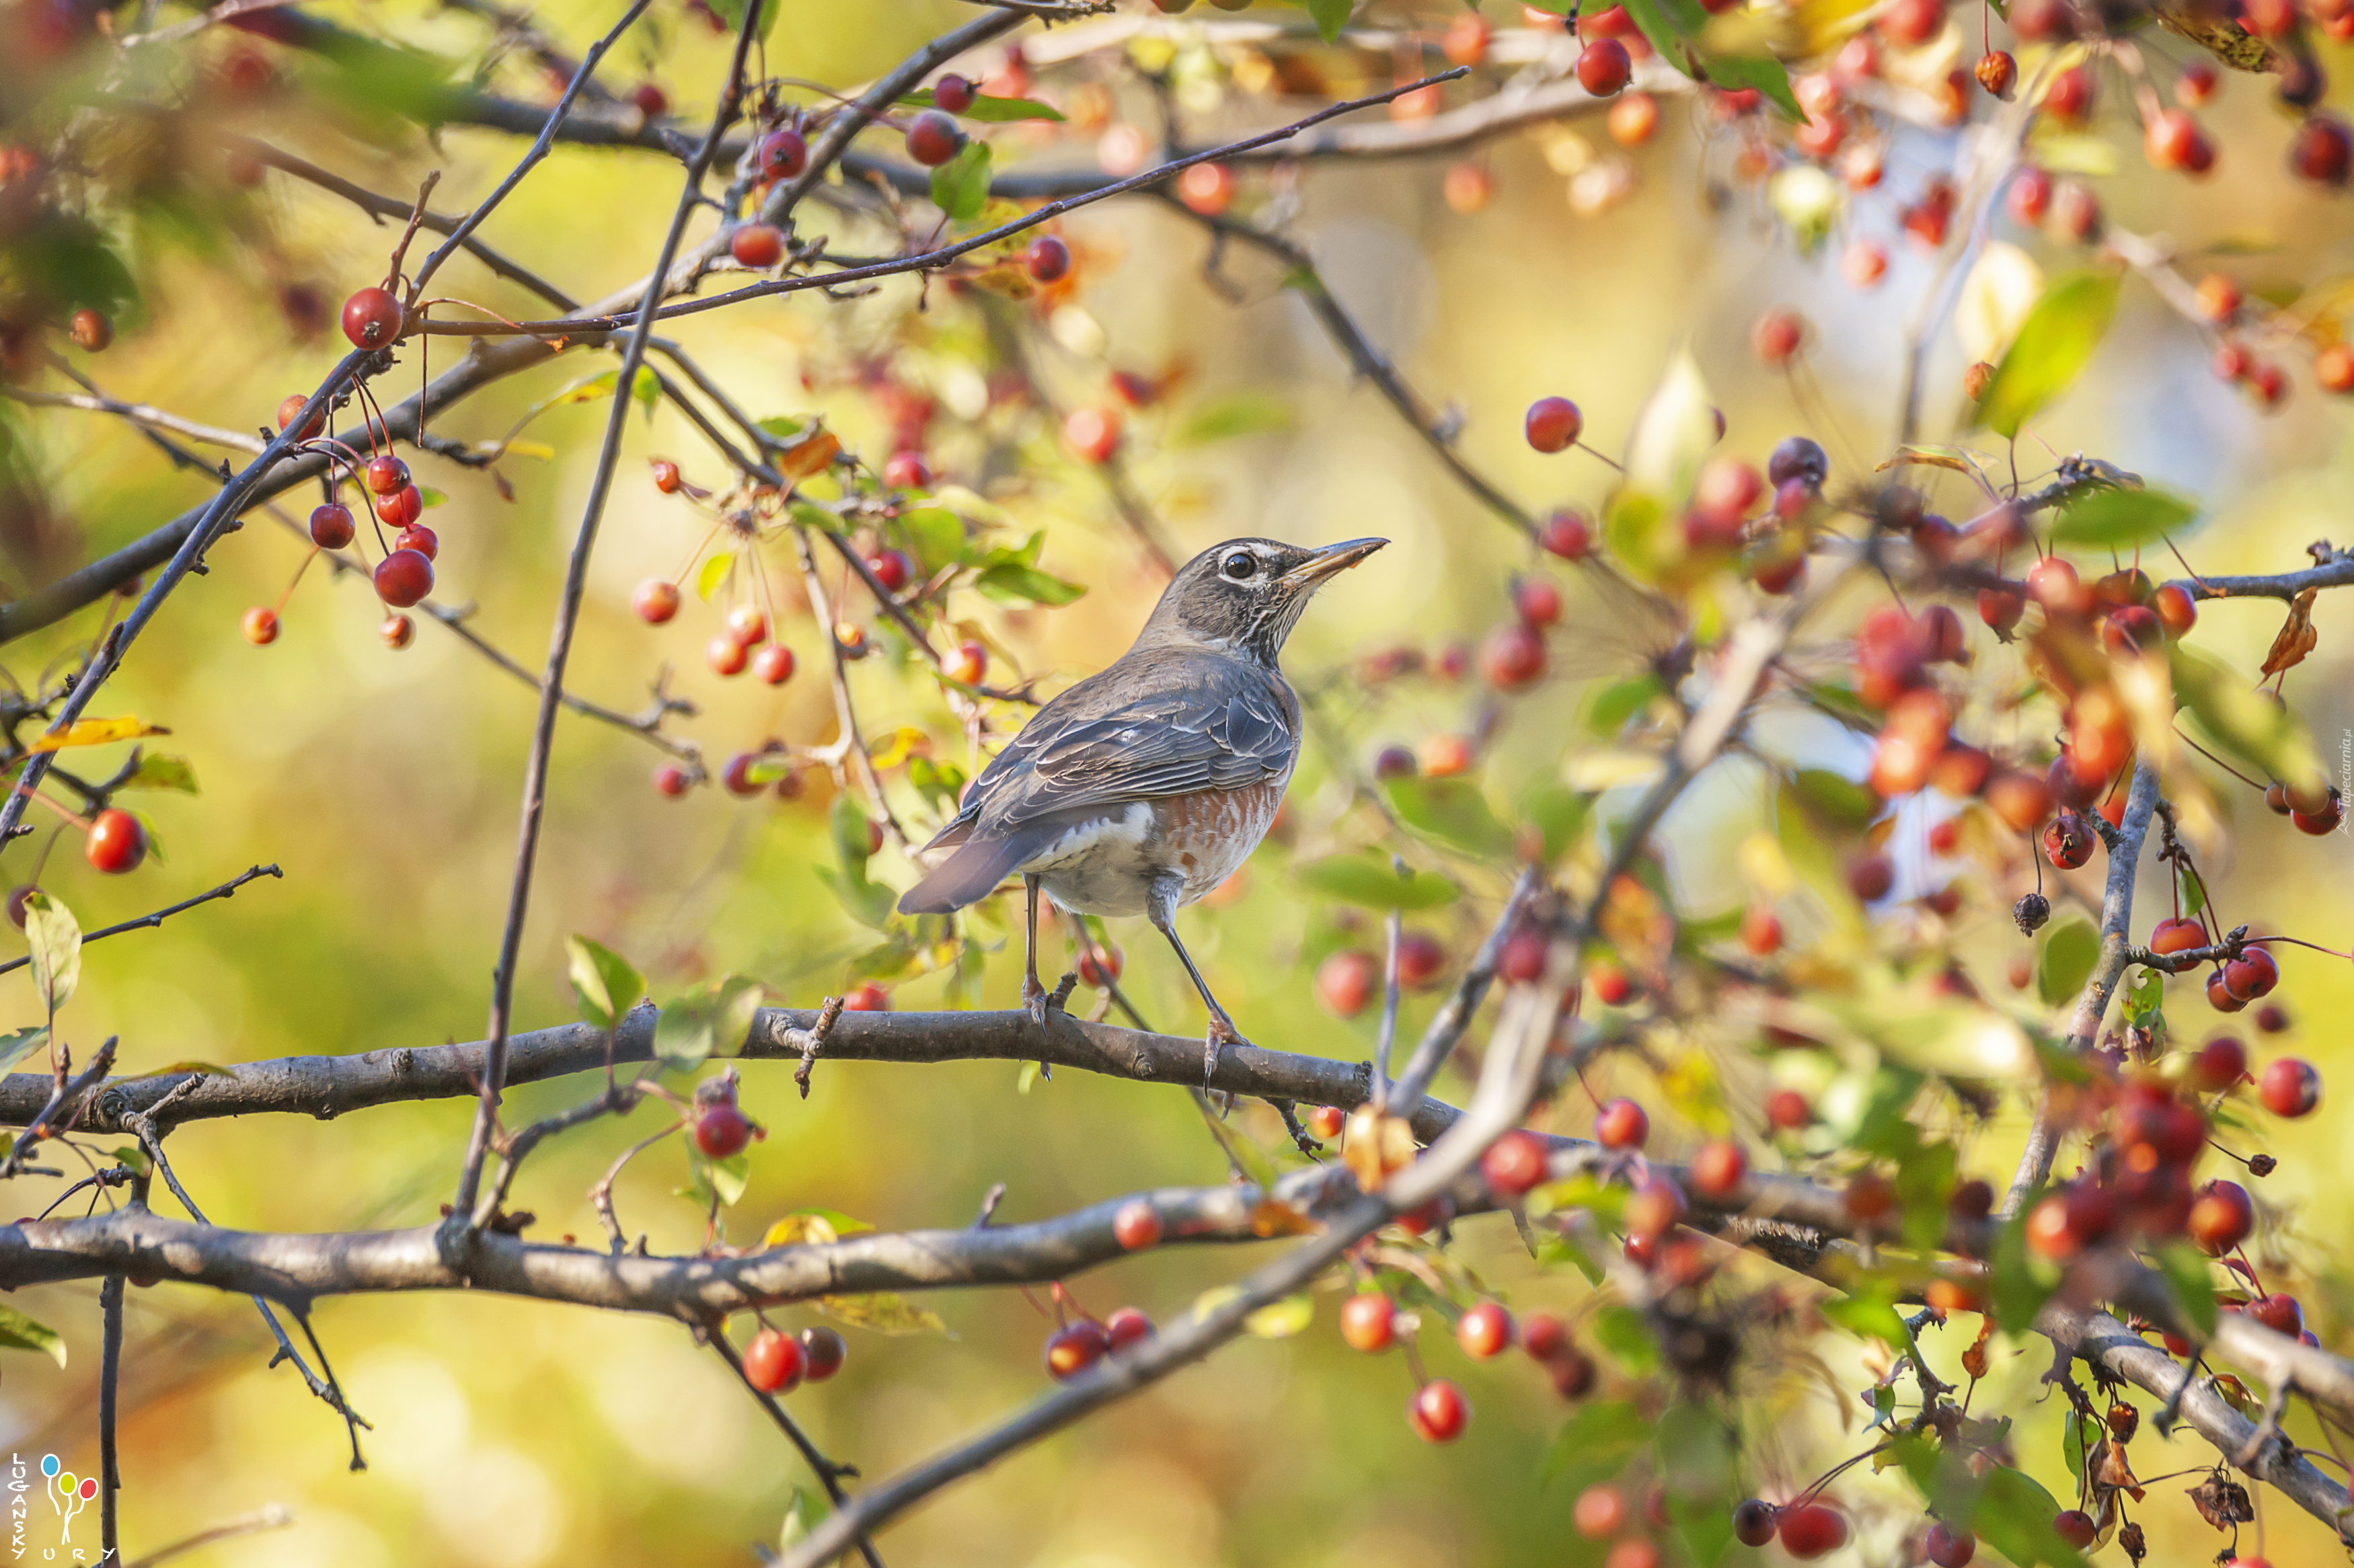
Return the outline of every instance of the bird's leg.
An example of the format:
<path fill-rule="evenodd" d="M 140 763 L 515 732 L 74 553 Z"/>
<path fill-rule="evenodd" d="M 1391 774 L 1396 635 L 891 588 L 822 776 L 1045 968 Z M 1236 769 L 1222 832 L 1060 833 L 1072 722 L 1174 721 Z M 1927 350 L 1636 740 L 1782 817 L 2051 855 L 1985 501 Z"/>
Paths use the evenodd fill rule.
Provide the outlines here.
<path fill-rule="evenodd" d="M 1037 967 L 1039 876 L 1026 874 L 1023 879 L 1026 903 L 1025 974 L 1021 994 L 1023 1007 L 1034 1022 L 1044 1026 L 1049 1011 L 1057 1006 L 1057 1000 L 1042 986 Z"/>
<path fill-rule="evenodd" d="M 1148 894 L 1148 917 L 1172 946 L 1207 1008 L 1210 1020 L 1205 1037 L 1204 1086 L 1214 1080 L 1221 1048 L 1227 1044 L 1248 1044 L 1206 983 L 1174 929 L 1173 916 L 1182 883 L 1176 877 L 1157 878 Z"/>

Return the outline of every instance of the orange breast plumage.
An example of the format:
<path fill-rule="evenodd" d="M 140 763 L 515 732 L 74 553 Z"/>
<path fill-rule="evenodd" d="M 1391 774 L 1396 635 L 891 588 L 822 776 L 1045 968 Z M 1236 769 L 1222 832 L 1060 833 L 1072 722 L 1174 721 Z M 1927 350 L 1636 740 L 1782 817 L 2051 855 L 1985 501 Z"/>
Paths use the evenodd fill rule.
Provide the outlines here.
<path fill-rule="evenodd" d="M 1267 832 L 1280 806 L 1284 787 L 1279 779 L 1228 790 L 1204 790 L 1156 802 L 1159 834 L 1156 857 L 1186 878 L 1181 904 L 1193 903 L 1225 882 L 1242 864 Z"/>

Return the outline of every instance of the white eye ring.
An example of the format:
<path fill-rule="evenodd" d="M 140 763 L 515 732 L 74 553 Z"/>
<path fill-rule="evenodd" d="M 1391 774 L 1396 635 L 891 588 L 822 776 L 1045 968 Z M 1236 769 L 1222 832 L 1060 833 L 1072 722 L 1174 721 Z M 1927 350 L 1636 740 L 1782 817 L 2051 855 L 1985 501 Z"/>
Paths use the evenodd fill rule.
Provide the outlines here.
<path fill-rule="evenodd" d="M 1229 554 L 1222 563 L 1221 571 L 1229 580 L 1239 582 L 1248 580 L 1256 574 L 1257 567 L 1257 557 L 1249 552 L 1237 550 Z"/>

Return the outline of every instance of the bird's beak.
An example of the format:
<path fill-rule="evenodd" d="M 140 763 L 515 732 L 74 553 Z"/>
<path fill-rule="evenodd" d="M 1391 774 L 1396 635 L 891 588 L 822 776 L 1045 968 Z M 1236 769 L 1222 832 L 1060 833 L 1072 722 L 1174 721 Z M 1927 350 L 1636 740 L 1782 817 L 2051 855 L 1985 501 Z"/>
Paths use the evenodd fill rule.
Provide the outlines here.
<path fill-rule="evenodd" d="M 1341 542 L 1318 550 L 1285 575 L 1281 580 L 1286 587 L 1303 589 L 1314 588 L 1339 572 L 1357 565 L 1389 543 L 1387 539 L 1368 537 Z"/>

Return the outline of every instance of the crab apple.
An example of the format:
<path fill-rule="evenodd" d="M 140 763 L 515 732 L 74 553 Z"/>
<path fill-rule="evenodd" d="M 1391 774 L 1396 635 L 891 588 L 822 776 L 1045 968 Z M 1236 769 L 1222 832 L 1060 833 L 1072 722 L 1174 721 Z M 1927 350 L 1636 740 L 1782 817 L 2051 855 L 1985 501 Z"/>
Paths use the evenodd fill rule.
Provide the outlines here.
<path fill-rule="evenodd" d="M 880 983 L 873 980 L 865 980 L 851 990 L 844 997 L 844 1012 L 886 1012 L 891 1011 L 889 993 Z"/>
<path fill-rule="evenodd" d="M 2333 787 L 2322 806 L 2317 810 L 2293 809 L 2291 814 L 2292 822 L 2300 831 L 2313 836 L 2322 836 L 2336 832 L 2343 819 L 2343 806 L 2338 791 Z"/>
<path fill-rule="evenodd" d="M 1692 1189 L 1702 1197 L 1712 1202 L 1725 1201 L 1739 1190 L 1747 1174 L 1746 1157 L 1739 1145 L 1720 1139 L 1702 1145 L 1691 1160 L 1690 1173 Z"/>
<path fill-rule="evenodd" d="M 2189 1076 L 2195 1088 L 2205 1093 L 2221 1093 L 2235 1086 L 2247 1076 L 2247 1058 L 2244 1045 L 2234 1036 L 2220 1035 L 2205 1043 L 2193 1058 Z"/>
<path fill-rule="evenodd" d="M 1859 288 L 1871 288 L 1882 281 L 1887 272 L 1888 258 L 1886 247 L 1876 240 L 1867 238 L 1855 241 L 1843 251 L 1840 263 L 1843 275 L 1850 283 Z"/>
<path fill-rule="evenodd" d="M 1499 691 L 1512 692 L 1525 688 L 1543 677 L 1547 664 L 1543 637 L 1525 624 L 1515 622 L 1500 627 L 1481 644 L 1480 665 L 1483 678 Z"/>
<path fill-rule="evenodd" d="M 1109 1340 L 1103 1328 L 1091 1320 L 1084 1319 L 1063 1327 L 1048 1338 L 1044 1348 L 1044 1360 L 1047 1371 L 1057 1382 L 1067 1382 L 1101 1359 L 1109 1349 Z"/>
<path fill-rule="evenodd" d="M 757 646 L 766 641 L 769 630 L 767 615 L 755 605 L 740 604 L 730 609 L 723 623 L 725 633 L 748 648 Z"/>
<path fill-rule="evenodd" d="M 396 549 L 414 550 L 430 561 L 438 558 L 438 535 L 431 529 L 419 523 L 402 529 L 394 541 Z"/>
<path fill-rule="evenodd" d="M 928 168 L 948 163 L 965 144 L 965 134 L 950 115 L 936 109 L 923 111 L 913 119 L 906 133 L 906 146 L 910 158 Z"/>
<path fill-rule="evenodd" d="M 1632 148 L 1646 143 L 1655 132 L 1659 121 L 1659 111 L 1657 100 L 1645 91 L 1622 93 L 1612 104 L 1605 119 L 1608 132 L 1620 145 Z"/>
<path fill-rule="evenodd" d="M 894 489 L 925 489 L 932 483 L 933 473 L 922 452 L 912 450 L 895 451 L 886 461 L 881 472 L 885 486 Z"/>
<path fill-rule="evenodd" d="M 1058 281 L 1068 273 L 1071 263 L 1071 254 L 1067 243 L 1057 236 L 1045 235 L 1033 241 L 1024 253 L 1024 265 L 1034 281 L 1043 283 Z"/>
<path fill-rule="evenodd" d="M 696 1146 L 708 1159 L 724 1160 L 739 1153 L 751 1139 L 752 1125 L 733 1101 L 720 1101 L 706 1107 L 694 1123 L 693 1135 Z"/>
<path fill-rule="evenodd" d="M 2246 1315 L 2265 1327 L 2292 1339 L 2297 1338 L 2305 1331 L 2301 1305 L 2292 1297 L 2284 1292 L 2254 1298 L 2245 1307 Z"/>
<path fill-rule="evenodd" d="M 1388 1296 L 1375 1291 L 1355 1294 L 1343 1302 L 1339 1314 L 1340 1330 L 1344 1342 L 1360 1352 L 1373 1353 L 1387 1349 L 1394 1340 L 1395 1305 Z"/>
<path fill-rule="evenodd" d="M 1319 967 L 1316 976 L 1317 993 L 1328 1011 L 1341 1018 L 1352 1018 L 1362 1013 L 1383 981 L 1383 963 L 1372 954 L 1361 948 L 1345 948 L 1328 957 Z"/>
<path fill-rule="evenodd" d="M 976 96 L 976 90 L 970 79 L 960 74 L 947 73 L 938 79 L 933 86 L 933 101 L 938 108 L 951 114 L 961 114 L 970 107 Z"/>
<path fill-rule="evenodd" d="M 1154 1326 L 1149 1315 L 1138 1308 L 1130 1306 L 1118 1308 L 1106 1319 L 1104 1327 L 1109 1351 L 1116 1352 L 1122 1351 L 1150 1337 L 1154 1331 Z"/>
<path fill-rule="evenodd" d="M 1807 1560 L 1821 1557 L 1845 1545 L 1850 1533 L 1844 1514 L 1821 1502 L 1810 1502 L 1783 1510 L 1776 1525 L 1783 1548 L 1797 1559 Z"/>
<path fill-rule="evenodd" d="M 763 223 L 748 223 L 737 226 L 730 236 L 729 249 L 734 260 L 743 266 L 757 270 L 764 270 L 776 266 L 783 256 L 783 238 L 780 230 L 773 225 Z"/>
<path fill-rule="evenodd" d="M 680 469 L 673 461 L 657 459 L 651 461 L 652 477 L 659 493 L 665 494 L 674 494 L 682 489 L 684 482 Z"/>
<path fill-rule="evenodd" d="M 1509 937 L 1499 955 L 1498 970 L 1502 978 L 1513 983 L 1532 983 L 1543 974 L 1550 943 L 1544 933 L 1534 930 L 1520 930 Z"/>
<path fill-rule="evenodd" d="M 1079 978 L 1084 983 L 1099 988 L 1105 988 L 1117 981 L 1124 969 L 1124 954 L 1117 946 L 1106 945 L 1100 948 L 1090 946 L 1080 952 L 1076 966 Z"/>
<path fill-rule="evenodd" d="M 1743 1544 L 1760 1548 L 1773 1541 L 1776 1532 L 1777 1512 L 1774 1506 L 1753 1497 L 1735 1505 L 1732 1516 L 1734 1534 Z"/>
<path fill-rule="evenodd" d="M 705 648 L 706 665 L 716 673 L 725 678 L 741 673 L 748 663 L 750 652 L 743 643 L 723 632 L 708 640 Z"/>
<path fill-rule="evenodd" d="M 2168 633 L 2178 638 L 2188 632 L 2197 621 L 2196 603 L 2188 591 L 2178 585 L 2168 584 L 2157 588 L 2151 597 L 2149 607 Z"/>
<path fill-rule="evenodd" d="M 1521 579 L 1514 584 L 1511 595 L 1516 611 L 1524 624 L 1534 629 L 1542 629 L 1558 622 L 1563 609 L 1563 599 L 1559 588 L 1549 579 L 1540 577 Z"/>
<path fill-rule="evenodd" d="M 1887 1178 L 1875 1170 L 1866 1168 L 1850 1179 L 1843 1196 L 1844 1205 L 1851 1219 L 1867 1224 L 1886 1216 L 1895 1205 L 1895 1192 Z"/>
<path fill-rule="evenodd" d="M 1764 1109 L 1769 1126 L 1779 1131 L 1793 1131 L 1810 1126 L 1814 1119 L 1813 1107 L 1804 1095 L 1794 1089 L 1783 1088 L 1768 1096 Z"/>
<path fill-rule="evenodd" d="M 1442 732 L 1426 737 L 1420 748 L 1418 758 L 1422 773 L 1433 778 L 1451 777 L 1469 772 L 1474 761 L 1472 744 L 1469 736 L 1450 732 Z"/>
<path fill-rule="evenodd" d="M 2145 131 L 2145 150 L 2147 160 L 2155 167 L 2169 170 L 2193 169 L 2200 161 L 2200 149 L 2205 139 L 2195 120 L 2184 109 L 2165 109 L 2150 119 Z"/>
<path fill-rule="evenodd" d="M 767 1393 L 790 1393 L 802 1382 L 809 1370 L 807 1353 L 798 1339 L 777 1329 L 764 1329 L 755 1336 L 742 1356 L 745 1377 L 756 1389 Z"/>
<path fill-rule="evenodd" d="M 1138 1198 L 1125 1204 L 1114 1214 L 1113 1234 L 1119 1245 L 1126 1251 L 1139 1251 L 1157 1245 L 1163 1237 L 1163 1223 L 1158 1212 L 1146 1201 Z"/>
<path fill-rule="evenodd" d="M 1529 445 L 1539 452 L 1554 453 L 1564 450 L 1577 441 L 1583 430 L 1582 414 L 1576 404 L 1564 397 L 1553 396 L 1538 399 L 1529 407 L 1524 418 L 1524 433 Z"/>
<path fill-rule="evenodd" d="M 374 568 L 373 584 L 382 601 L 400 609 L 412 607 L 429 596 L 434 585 L 434 570 L 430 559 L 415 549 L 396 549 Z"/>
<path fill-rule="evenodd" d="M 2081 613 L 2090 600 L 2073 565 L 2058 556 L 2046 556 L 2029 571 L 2027 581 L 2029 596 L 2053 615 Z"/>
<path fill-rule="evenodd" d="M 101 352 L 112 343 L 114 335 L 113 326 L 108 316 L 96 309 L 85 307 L 75 312 L 70 318 L 69 334 L 72 342 L 86 352 Z"/>
<path fill-rule="evenodd" d="M 1403 746 L 1390 746 L 1383 748 L 1376 756 L 1372 765 L 1372 774 L 1376 781 L 1386 781 L 1393 779 L 1414 776 L 1418 770 L 1419 765 L 1412 750 Z"/>
<path fill-rule="evenodd" d="M 1588 1487 L 1575 1501 L 1572 1520 L 1578 1532 L 1590 1540 L 1603 1540 L 1617 1534 L 1627 1524 L 1630 1511 L 1625 1492 L 1616 1485 L 1606 1482 Z"/>
<path fill-rule="evenodd" d="M 1522 1318 L 1519 1328 L 1519 1340 L 1522 1347 L 1532 1359 L 1543 1362 L 1551 1361 L 1570 1350 L 1567 1328 L 1561 1319 L 1548 1313 L 1535 1312 Z"/>
<path fill-rule="evenodd" d="M 2017 79 L 2017 67 L 2015 58 L 2007 51 L 1997 50 L 1983 56 L 1975 68 L 1975 75 L 1981 87 L 1989 94 L 1998 98 L 2007 99 Z"/>
<path fill-rule="evenodd" d="M 395 613 L 387 616 L 379 625 L 379 638 L 388 650 L 398 652 L 409 646 L 414 637 L 414 621 L 405 614 Z"/>
<path fill-rule="evenodd" d="M 1780 920 L 1771 908 L 1754 905 L 1744 912 L 1740 927 L 1740 939 L 1744 948 L 1755 956 L 1767 957 L 1778 950 L 1782 944 L 1784 933 Z"/>
<path fill-rule="evenodd" d="M 2246 948 L 2238 958 L 2225 961 L 2222 970 L 2225 987 L 2233 996 L 2244 1001 L 2251 1001 L 2269 993 L 2278 983 L 2277 964 L 2263 948 Z"/>
<path fill-rule="evenodd" d="M 2062 810 L 2044 827 L 2041 839 L 2044 853 L 2052 865 L 2062 870 L 2077 869 L 2090 861 L 2095 841 L 2093 830 L 2076 811 Z"/>
<path fill-rule="evenodd" d="M 750 668 L 756 678 L 764 683 L 775 686 L 784 684 L 791 679 L 797 669 L 797 660 L 791 650 L 781 644 L 772 644 L 762 648 L 750 658 Z"/>
<path fill-rule="evenodd" d="M 1204 217 L 1215 217 L 1226 211 L 1233 202 L 1237 187 L 1236 176 L 1229 165 L 1214 163 L 1203 163 L 1187 167 L 1177 178 L 1174 188 L 1179 198 L 1191 211 Z"/>
<path fill-rule="evenodd" d="M 1541 547 L 1555 556 L 1573 561 L 1583 559 L 1591 552 L 1594 538 L 1592 523 L 1581 514 L 1571 510 L 1553 513 L 1541 527 L 1538 539 Z"/>
<path fill-rule="evenodd" d="M 2053 193 L 2053 183 L 2051 175 L 2040 167 L 2030 166 L 2020 170 L 2013 178 L 2006 193 L 2006 210 L 2013 220 L 2024 227 L 2039 226 L 2050 210 Z"/>
<path fill-rule="evenodd" d="M 967 685 L 977 685 L 985 675 L 987 667 L 987 649 L 977 641 L 968 641 L 960 644 L 955 653 L 942 662 L 942 672 L 949 678 Z"/>
<path fill-rule="evenodd" d="M 416 523 L 421 515 L 423 505 L 422 492 L 411 483 L 402 487 L 390 494 L 379 497 L 375 503 L 376 515 L 383 524 L 395 528 L 405 528 Z"/>
<path fill-rule="evenodd" d="M 1477 66 L 1486 58 L 1491 37 L 1491 26 L 1476 12 L 1466 12 L 1458 16 L 1440 37 L 1441 52 L 1452 66 Z"/>
<path fill-rule="evenodd" d="M 2088 116 L 2094 98 L 2094 81 L 2090 70 L 2081 65 L 2070 67 L 2055 74 L 2046 88 L 2041 102 L 2043 108 L 2059 119 L 2067 122 L 2081 122 Z"/>
<path fill-rule="evenodd" d="M 1435 1444 L 1452 1441 L 1463 1433 L 1471 1416 L 1471 1405 L 1456 1384 L 1442 1378 L 1424 1383 L 1413 1396 L 1408 1411 L 1411 1427 L 1425 1440 Z"/>
<path fill-rule="evenodd" d="M 1982 621 L 1999 633 L 2007 633 L 2019 623 L 2023 614 L 2024 598 L 2020 593 L 2006 588 L 1981 588 L 1977 592 L 1976 602 Z"/>
<path fill-rule="evenodd" d="M 828 1327 L 813 1326 L 803 1330 L 797 1339 L 803 1354 L 806 1381 L 816 1383 L 826 1381 L 839 1372 L 846 1361 L 847 1344 L 841 1333 Z"/>
<path fill-rule="evenodd" d="M 2187 1232 L 2196 1245 L 2211 1254 L 2222 1255 L 2242 1245 L 2253 1232 L 2254 1217 L 2252 1202 L 2244 1188 L 2235 1182 L 2221 1180 L 2211 1182 L 2193 1202 L 2187 1222 Z"/>
<path fill-rule="evenodd" d="M 2321 1093 L 2321 1079 L 2316 1068 L 2303 1059 L 2284 1057 L 2267 1065 L 2259 1081 L 2259 1097 L 2265 1107 L 2274 1114 L 2291 1119 L 2306 1117 L 2317 1107 Z"/>
<path fill-rule="evenodd" d="M 1083 407 L 1072 411 L 1065 419 L 1063 432 L 1065 441 L 1076 454 L 1087 461 L 1098 464 L 1108 461 L 1118 448 L 1121 434 L 1120 419 L 1117 413 L 1108 409 Z"/>
<path fill-rule="evenodd" d="M 663 764 L 655 769 L 652 776 L 652 781 L 657 792 L 667 798 L 676 799 L 686 795 L 693 782 L 685 769 L 674 764 Z"/>
<path fill-rule="evenodd" d="M 300 393 L 291 395 L 281 401 L 276 415 L 278 428 L 283 431 L 300 416 L 311 400 Z M 319 437 L 325 429 L 325 415 L 322 410 L 299 433 L 298 439 L 306 440 Z"/>
<path fill-rule="evenodd" d="M 277 612 L 269 607 L 256 606 L 247 611 L 241 622 L 242 633 L 246 640 L 257 646 L 265 646 L 277 641 L 281 629 L 281 620 Z"/>
<path fill-rule="evenodd" d="M 1326 1142 L 1334 1141 L 1341 1137 L 1345 1124 L 1345 1113 L 1338 1107 L 1320 1106 L 1310 1108 L 1306 1117 L 1307 1126 L 1314 1136 Z"/>
<path fill-rule="evenodd" d="M 1888 895 L 1893 885 L 1894 867 L 1888 856 L 1878 853 L 1860 857 L 1851 863 L 1848 871 L 1849 886 L 1855 896 L 1863 903 L 1872 903 Z"/>
<path fill-rule="evenodd" d="M 1924 1540 L 1923 1550 L 1929 1563 L 1939 1568 L 1965 1568 L 1973 1559 L 1977 1543 L 1975 1536 L 1967 1530 L 1957 1530 L 1942 1520 L 1934 1523 Z"/>
<path fill-rule="evenodd" d="M 2060 1511 L 2052 1521 L 2052 1529 L 2066 1544 L 2080 1551 L 2089 1547 L 2097 1536 L 2098 1531 L 2094 1520 L 2084 1510 L 2073 1509 Z"/>
<path fill-rule="evenodd" d="M 1779 366 L 1787 363 L 1799 348 L 1805 334 L 1805 322 L 1796 312 L 1776 307 L 1762 313 L 1752 325 L 1752 346 L 1761 360 L 1770 366 Z"/>
<path fill-rule="evenodd" d="M 2217 1011 L 2229 1013 L 2242 1011 L 2247 1004 L 2245 1000 L 2233 996 L 2230 991 L 2220 966 L 2210 976 L 2205 988 L 2210 1005 Z"/>
<path fill-rule="evenodd" d="M 2292 171 L 2308 181 L 2340 187 L 2347 183 L 2350 164 L 2354 166 L 2354 136 L 2343 122 L 2327 114 L 2313 114 L 2303 122 L 2291 143 L 2289 159 Z"/>
<path fill-rule="evenodd" d="M 1457 1341 L 1465 1353 L 1476 1359 L 1490 1359 L 1511 1346 L 1515 1338 L 1515 1327 L 1511 1314 L 1499 1303 L 1485 1300 L 1467 1310 L 1457 1325 Z"/>
<path fill-rule="evenodd" d="M 1423 932 L 1409 931 L 1402 933 L 1397 947 L 1397 966 L 1402 984 L 1419 989 L 1432 985 L 1440 976 L 1446 965 L 1446 950 L 1437 939 Z"/>
<path fill-rule="evenodd" d="M 2192 107 L 2200 107 L 2212 100 L 2219 89 L 2219 77 L 2212 66 L 2203 60 L 2193 60 L 2183 67 L 2175 80 L 2175 96 L 2178 101 Z"/>
<path fill-rule="evenodd" d="M 365 482 L 369 492 L 379 496 L 393 495 L 411 483 L 411 475 L 407 464 L 398 457 L 390 454 L 381 454 L 372 459 L 364 469 Z"/>
<path fill-rule="evenodd" d="M 381 287 L 362 288 L 348 297 L 343 308 L 341 321 L 345 336 L 358 348 L 374 349 L 390 342 L 399 334 L 404 314 L 398 298 Z"/>
<path fill-rule="evenodd" d="M 2290 1017 L 2284 1008 L 2276 1004 L 2268 1004 L 2260 1010 L 2255 1021 L 2258 1030 L 2266 1033 L 2283 1033 L 2291 1027 Z"/>
<path fill-rule="evenodd" d="M 637 616 L 649 625 L 663 625 L 673 619 L 682 603 L 682 594 L 677 585 L 665 579 L 649 578 L 640 583 L 632 593 L 631 607 Z"/>
<path fill-rule="evenodd" d="M 1596 1116 L 1595 1126 L 1596 1139 L 1604 1148 L 1616 1150 L 1639 1149 L 1647 1142 L 1649 1128 L 1648 1115 L 1640 1105 L 1628 1098 L 1619 1097 L 1607 1102 Z"/>
<path fill-rule="evenodd" d="M 1628 1236 L 1655 1241 L 1675 1227 L 1688 1207 L 1681 1191 L 1673 1182 L 1656 1176 L 1641 1184 L 1627 1200 L 1622 1211 L 1622 1224 Z"/>
<path fill-rule="evenodd" d="M 124 874 L 133 870 L 143 861 L 149 846 L 145 828 L 138 818 L 122 809 L 109 808 L 99 811 L 92 819 L 85 840 L 85 856 L 90 865 L 105 874 Z"/>
<path fill-rule="evenodd" d="M 1575 70 L 1580 85 L 1589 93 L 1597 98 L 1612 97 L 1623 90 L 1631 80 L 1632 62 L 1626 47 L 1614 37 L 1599 37 L 1585 46 L 1576 62 Z"/>

